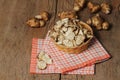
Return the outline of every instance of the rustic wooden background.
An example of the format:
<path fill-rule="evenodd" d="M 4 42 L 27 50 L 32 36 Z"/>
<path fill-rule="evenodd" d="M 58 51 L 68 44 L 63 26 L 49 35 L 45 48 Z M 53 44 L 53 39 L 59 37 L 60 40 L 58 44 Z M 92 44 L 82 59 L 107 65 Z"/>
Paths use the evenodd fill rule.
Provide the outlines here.
<path fill-rule="evenodd" d="M 46 34 L 46 33 L 49 29 L 54 23 L 57 18 L 57 13 L 61 11 L 72 10 L 74 0 L 0 0 L 0 80 L 120 80 L 120 36 L 119 38 L 120 30 L 120 0 L 89 0 L 97 3 L 101 3 L 105 1 L 110 3 L 112 6 L 112 13 L 109 15 L 107 15 L 100 13 L 105 19 L 111 23 L 111 29 L 108 31 L 103 31 L 95 32 L 95 34 L 104 46 L 112 56 L 113 57 L 109 60 L 103 63 L 99 64 L 96 65 L 96 71 L 95 75 L 84 76 L 78 75 L 71 75 L 51 74 L 47 74 L 43 75 L 37 74 L 30 74 L 29 71 L 30 66 L 31 48 L 31 42 L 33 37 L 40 38 L 44 38 Z M 27 26 L 26 26 L 25 22 L 31 17 L 32 17 L 37 14 L 43 10 L 44 10 L 48 11 L 51 15 L 50 22 L 49 20 L 44 28 L 34 28 L 34 29 Z M 79 13 L 80 19 L 86 22 L 87 18 L 92 15 L 90 15 L 88 10 L 87 9 L 83 9 L 83 11 Z"/>

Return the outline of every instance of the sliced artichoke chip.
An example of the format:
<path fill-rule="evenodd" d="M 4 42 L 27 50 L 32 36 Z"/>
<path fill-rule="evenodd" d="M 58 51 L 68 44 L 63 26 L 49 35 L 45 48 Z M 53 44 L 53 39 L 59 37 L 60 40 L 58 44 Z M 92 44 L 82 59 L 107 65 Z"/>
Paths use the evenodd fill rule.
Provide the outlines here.
<path fill-rule="evenodd" d="M 38 61 L 37 63 L 37 67 L 42 70 L 46 68 L 47 66 L 46 62 L 42 61 Z"/>
<path fill-rule="evenodd" d="M 78 35 L 77 37 L 76 35 L 75 41 L 76 39 L 76 44 L 79 45 L 83 43 L 85 39 L 85 36 L 83 35 Z"/>
<path fill-rule="evenodd" d="M 38 56 L 38 60 L 41 61 L 42 61 L 42 57 L 46 54 L 45 53 L 44 51 L 41 51 Z"/>

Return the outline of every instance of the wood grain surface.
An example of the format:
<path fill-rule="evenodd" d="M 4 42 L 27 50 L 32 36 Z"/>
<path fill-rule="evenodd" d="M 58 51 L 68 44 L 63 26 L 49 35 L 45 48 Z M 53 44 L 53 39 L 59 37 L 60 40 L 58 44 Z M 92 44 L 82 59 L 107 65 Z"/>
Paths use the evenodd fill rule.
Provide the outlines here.
<path fill-rule="evenodd" d="M 120 30 L 120 1 L 118 0 L 88 0 L 97 3 L 101 3 L 106 1 L 112 5 L 112 13 L 109 15 L 102 14 L 100 11 L 100 13 L 111 25 L 111 29 L 108 31 L 95 31 L 95 34 L 109 53 L 111 54 L 112 58 L 109 60 L 103 63 L 97 64 L 96 67 L 95 75 L 87 75 L 81 76 L 83 75 L 71 75 L 51 74 L 47 74 L 43 75 L 37 74 L 30 74 L 29 71 L 30 67 L 31 47 L 31 42 L 33 37 L 40 38 L 44 38 L 47 32 L 57 19 L 57 14 L 58 12 L 72 10 L 74 0 L 0 0 L 0 80 L 120 80 L 120 36 L 119 38 Z M 51 16 L 50 20 L 47 23 L 45 27 L 41 28 L 32 28 L 28 27 L 25 23 L 29 18 L 35 16 L 33 15 L 39 14 L 39 12 L 44 10 L 49 12 Z M 81 20 L 85 21 L 91 16 L 92 16 L 86 8 L 79 12 L 79 16 Z"/>

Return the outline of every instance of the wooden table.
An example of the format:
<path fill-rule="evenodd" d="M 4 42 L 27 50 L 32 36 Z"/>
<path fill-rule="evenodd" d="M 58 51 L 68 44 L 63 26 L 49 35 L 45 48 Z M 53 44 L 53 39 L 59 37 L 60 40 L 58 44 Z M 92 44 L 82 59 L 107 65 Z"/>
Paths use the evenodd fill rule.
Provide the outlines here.
<path fill-rule="evenodd" d="M 109 53 L 113 56 L 112 57 L 111 59 L 103 63 L 97 64 L 96 66 L 96 70 L 95 75 L 84 76 L 80 75 L 71 75 L 51 74 L 47 74 L 43 75 L 37 74 L 30 74 L 29 71 L 30 67 L 31 47 L 31 42 L 33 37 L 40 38 L 44 38 L 47 32 L 57 19 L 57 13 L 63 11 L 72 10 L 74 0 L 0 0 L 0 80 L 120 80 L 120 36 L 119 38 L 120 30 L 120 1 L 118 0 L 91 0 L 92 2 L 101 3 L 104 1 L 109 2 L 112 6 L 112 13 L 109 15 L 102 14 L 100 11 L 100 13 L 105 19 L 111 23 L 111 29 L 107 31 L 96 31 L 95 34 Z M 28 27 L 25 23 L 30 17 L 32 17 L 37 14 L 41 11 L 43 11 L 43 10 L 47 11 L 51 14 L 51 18 L 50 19 L 47 23 L 45 27 L 41 28 L 32 28 Z M 86 21 L 91 14 L 89 14 L 89 12 L 86 7 L 85 9 L 79 13 L 79 15 L 81 20 Z"/>

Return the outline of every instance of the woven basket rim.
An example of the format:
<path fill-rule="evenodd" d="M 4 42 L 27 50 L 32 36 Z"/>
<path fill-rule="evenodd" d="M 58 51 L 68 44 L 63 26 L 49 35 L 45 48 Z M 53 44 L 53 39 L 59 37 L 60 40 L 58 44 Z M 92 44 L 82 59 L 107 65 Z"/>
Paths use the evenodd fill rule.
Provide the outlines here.
<path fill-rule="evenodd" d="M 55 40 L 50 37 L 51 40 L 52 40 L 52 42 L 54 42 L 54 44 L 58 45 L 59 46 L 63 48 L 66 48 L 67 49 L 70 48 L 71 49 L 82 47 L 83 45 L 85 45 L 85 44 L 89 44 L 89 43 L 93 37 L 90 38 L 85 42 L 78 46 L 75 46 L 75 47 L 67 47 L 68 46 L 60 45 L 56 43 Z M 95 36 L 93 35 L 93 31 L 92 28 L 86 23 L 82 21 L 79 21 L 79 25 L 84 25 L 83 27 L 87 28 L 91 32 L 92 35 Z M 89 29 L 88 28 L 89 28 Z"/>

